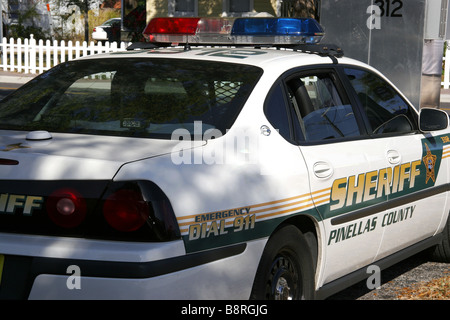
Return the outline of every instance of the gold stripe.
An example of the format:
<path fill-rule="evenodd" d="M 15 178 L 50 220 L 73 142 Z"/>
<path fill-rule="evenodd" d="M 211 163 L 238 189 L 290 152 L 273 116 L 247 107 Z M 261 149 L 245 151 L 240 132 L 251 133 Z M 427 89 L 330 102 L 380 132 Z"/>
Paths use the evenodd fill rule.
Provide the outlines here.
<path fill-rule="evenodd" d="M 254 208 L 262 207 L 266 206 L 280 203 L 297 199 L 299 199 L 320 193 L 331 190 L 331 188 L 326 188 L 324 189 L 315 191 L 309 194 L 306 194 L 298 196 L 294 196 L 289 198 L 267 202 L 259 204 L 248 206 L 244 206 L 236 208 L 230 209 L 228 210 L 235 210 L 244 208 L 249 207 L 253 209 Z M 178 221 L 183 220 L 192 219 L 201 214 L 197 214 L 193 215 L 185 216 L 177 218 Z M 219 209 L 218 211 L 214 211 L 206 213 L 202 213 L 201 215 L 205 215 L 217 212 L 219 212 Z M 330 193 L 323 195 L 321 196 L 325 196 L 329 194 Z M 310 198 L 309 197 L 308 201 L 312 199 Z M 290 205 L 295 204 L 294 202 Z M 224 211 L 228 211 L 226 210 L 221 210 Z M 303 200 L 301 201 L 305 201 L 307 200 Z"/>
<path fill-rule="evenodd" d="M 2 275 L 4 264 L 4 255 L 1 255 L 0 253 L 0 286 L 1 284 L 2 279 Z"/>
<path fill-rule="evenodd" d="M 450 145 L 447 145 L 443 146 L 442 160 L 443 159 L 450 157 Z"/>
<path fill-rule="evenodd" d="M 280 200 L 277 200 L 269 202 L 258 204 L 250 206 L 245 206 L 231 209 L 223 210 L 222 211 L 235 210 L 248 207 L 254 208 L 261 207 L 273 204 L 281 203 L 282 202 L 289 201 L 301 198 L 305 196 L 306 195 L 301 195 L 303 196 L 296 196 Z M 197 216 L 201 214 L 194 214 L 196 215 L 191 215 L 177 218 L 177 220 L 183 220 L 195 218 Z M 220 210 L 216 210 L 218 211 L 214 211 L 206 213 L 202 213 L 201 215 L 205 215 L 217 212 L 221 211 Z"/>
<path fill-rule="evenodd" d="M 250 206 L 248 206 L 252 209 L 260 207 L 268 206 L 270 207 L 254 211 L 249 214 L 258 214 L 275 210 L 279 211 L 256 216 L 256 220 L 259 220 L 271 217 L 272 218 L 277 216 L 299 211 L 307 208 L 316 206 L 323 203 L 329 202 L 329 199 L 331 188 L 327 188 L 315 191 L 310 194 L 301 195 L 279 200 L 276 200 Z M 186 222 L 179 222 L 179 227 L 188 226 L 196 223 L 195 221 L 190 221 Z M 306 198 L 304 197 L 308 197 L 308 198 L 293 202 L 277 206 L 269 206 L 277 204 L 297 199 Z M 195 218 L 197 215 L 191 215 L 189 216 L 181 217 L 177 219 L 178 221 L 183 220 Z M 225 221 L 225 225 L 232 225 L 234 220 L 230 220 L 226 222 Z M 181 233 L 188 232 L 188 227 L 184 229 L 180 229 Z M 205 215 L 212 213 L 219 212 L 215 211 L 198 215 Z M 235 210 L 243 208 L 247 208 L 245 206 L 229 210 Z M 287 208 L 292 206 L 296 206 L 295 207 L 283 210 L 278 210 L 279 209 Z M 324 192 L 327 193 L 320 194 Z M 214 219 L 214 221 L 219 219 Z M 323 199 L 323 197 L 327 197 Z"/>

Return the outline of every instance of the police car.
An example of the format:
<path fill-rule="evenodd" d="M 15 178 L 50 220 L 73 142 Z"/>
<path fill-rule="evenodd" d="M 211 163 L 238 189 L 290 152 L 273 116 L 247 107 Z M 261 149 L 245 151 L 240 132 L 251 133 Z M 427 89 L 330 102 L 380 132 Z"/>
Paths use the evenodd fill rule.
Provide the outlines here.
<path fill-rule="evenodd" d="M 25 85 L 0 102 L 0 298 L 35 299 L 323 299 L 370 275 L 371 265 L 382 269 L 420 251 L 431 248 L 433 257 L 449 262 L 449 193 L 450 135 L 448 115 L 437 108 L 416 110 L 388 79 L 369 66 L 345 57 L 339 47 L 319 43 L 324 31 L 314 20 L 279 18 L 155 18 L 144 30 L 149 42 L 133 46 L 127 51 L 87 57 L 58 65 Z"/>

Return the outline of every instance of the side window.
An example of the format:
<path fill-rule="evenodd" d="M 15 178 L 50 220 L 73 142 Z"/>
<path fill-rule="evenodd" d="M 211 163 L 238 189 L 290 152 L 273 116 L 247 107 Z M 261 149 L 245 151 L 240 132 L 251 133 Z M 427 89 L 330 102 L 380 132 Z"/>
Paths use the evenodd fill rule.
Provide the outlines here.
<path fill-rule="evenodd" d="M 184 17 L 186 17 L 197 16 L 198 8 L 198 1 L 196 0 L 169 0 L 168 3 L 168 10 L 169 16 Z"/>
<path fill-rule="evenodd" d="M 374 73 L 365 70 L 345 68 L 345 72 L 357 95 L 370 124 L 369 132 L 373 134 L 394 133 L 407 133 L 417 130 L 417 120 L 415 115 L 406 102 L 394 89 L 391 85 Z"/>
<path fill-rule="evenodd" d="M 302 74 L 301 76 L 290 78 L 287 82 L 293 105 L 298 108 L 300 115 L 300 124 L 306 141 L 321 141 L 329 139 L 334 139 L 359 136 L 360 131 L 350 102 L 341 95 L 337 87 L 332 74 L 323 72 L 318 73 Z"/>
<path fill-rule="evenodd" d="M 302 131 L 297 120 L 298 118 L 294 109 L 288 104 L 281 82 L 273 87 L 269 93 L 265 102 L 264 111 L 267 118 L 271 124 L 284 138 L 290 142 L 304 140 Z M 291 120 L 295 119 L 295 121 Z"/>
<path fill-rule="evenodd" d="M 223 2 L 223 11 L 227 13 L 228 16 L 242 16 L 246 13 L 254 11 L 253 10 L 253 4 L 254 0 L 226 0 L 224 1 Z"/>

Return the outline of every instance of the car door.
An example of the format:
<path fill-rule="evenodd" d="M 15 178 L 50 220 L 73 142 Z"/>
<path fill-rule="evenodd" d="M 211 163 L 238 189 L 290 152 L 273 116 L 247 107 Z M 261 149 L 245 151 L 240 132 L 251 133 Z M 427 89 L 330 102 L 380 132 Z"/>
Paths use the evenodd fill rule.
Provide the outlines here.
<path fill-rule="evenodd" d="M 442 221 L 446 209 L 446 200 L 445 185 L 448 180 L 447 164 L 442 161 L 444 150 L 448 148 L 449 141 L 447 132 L 435 134 L 423 134 L 418 131 L 417 114 L 401 95 L 380 75 L 368 70 L 345 66 L 343 70 L 357 96 L 363 112 L 367 117 L 370 134 L 372 138 L 370 143 L 386 155 L 389 163 L 386 169 L 386 187 L 384 191 L 387 195 L 386 211 L 379 221 L 383 232 L 383 237 L 377 258 L 380 259 L 433 235 Z"/>
<path fill-rule="evenodd" d="M 364 124 L 350 97 L 346 93 L 334 67 L 304 70 L 290 74 L 285 80 L 294 108 L 298 108 L 298 119 L 302 132 L 303 140 L 299 142 L 299 147 L 308 169 L 311 194 L 316 208 L 323 219 L 324 230 L 321 249 L 322 257 L 318 285 L 322 285 L 371 263 L 377 254 L 383 231 L 378 226 L 381 221 L 384 210 L 374 211 L 368 209 L 378 202 L 382 201 L 382 197 L 377 197 L 373 185 L 380 167 L 386 167 L 387 160 L 379 146 L 372 146 L 367 142 Z"/>

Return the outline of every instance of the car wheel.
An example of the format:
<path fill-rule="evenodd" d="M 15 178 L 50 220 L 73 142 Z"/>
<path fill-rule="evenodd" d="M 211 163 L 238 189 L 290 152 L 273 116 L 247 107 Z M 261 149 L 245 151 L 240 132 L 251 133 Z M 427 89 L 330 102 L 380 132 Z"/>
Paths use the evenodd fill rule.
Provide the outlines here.
<path fill-rule="evenodd" d="M 314 272 L 312 256 L 305 237 L 295 226 L 289 225 L 277 231 L 269 240 L 264 250 L 263 255 L 258 268 L 252 291 L 251 298 L 258 300 L 286 300 L 313 299 L 314 293 Z"/>
<path fill-rule="evenodd" d="M 434 247 L 432 252 L 431 255 L 431 260 L 441 262 L 445 262 L 449 263 L 450 261 L 450 216 L 448 219 L 447 217 L 447 222 L 442 234 L 443 236 L 441 243 Z"/>

